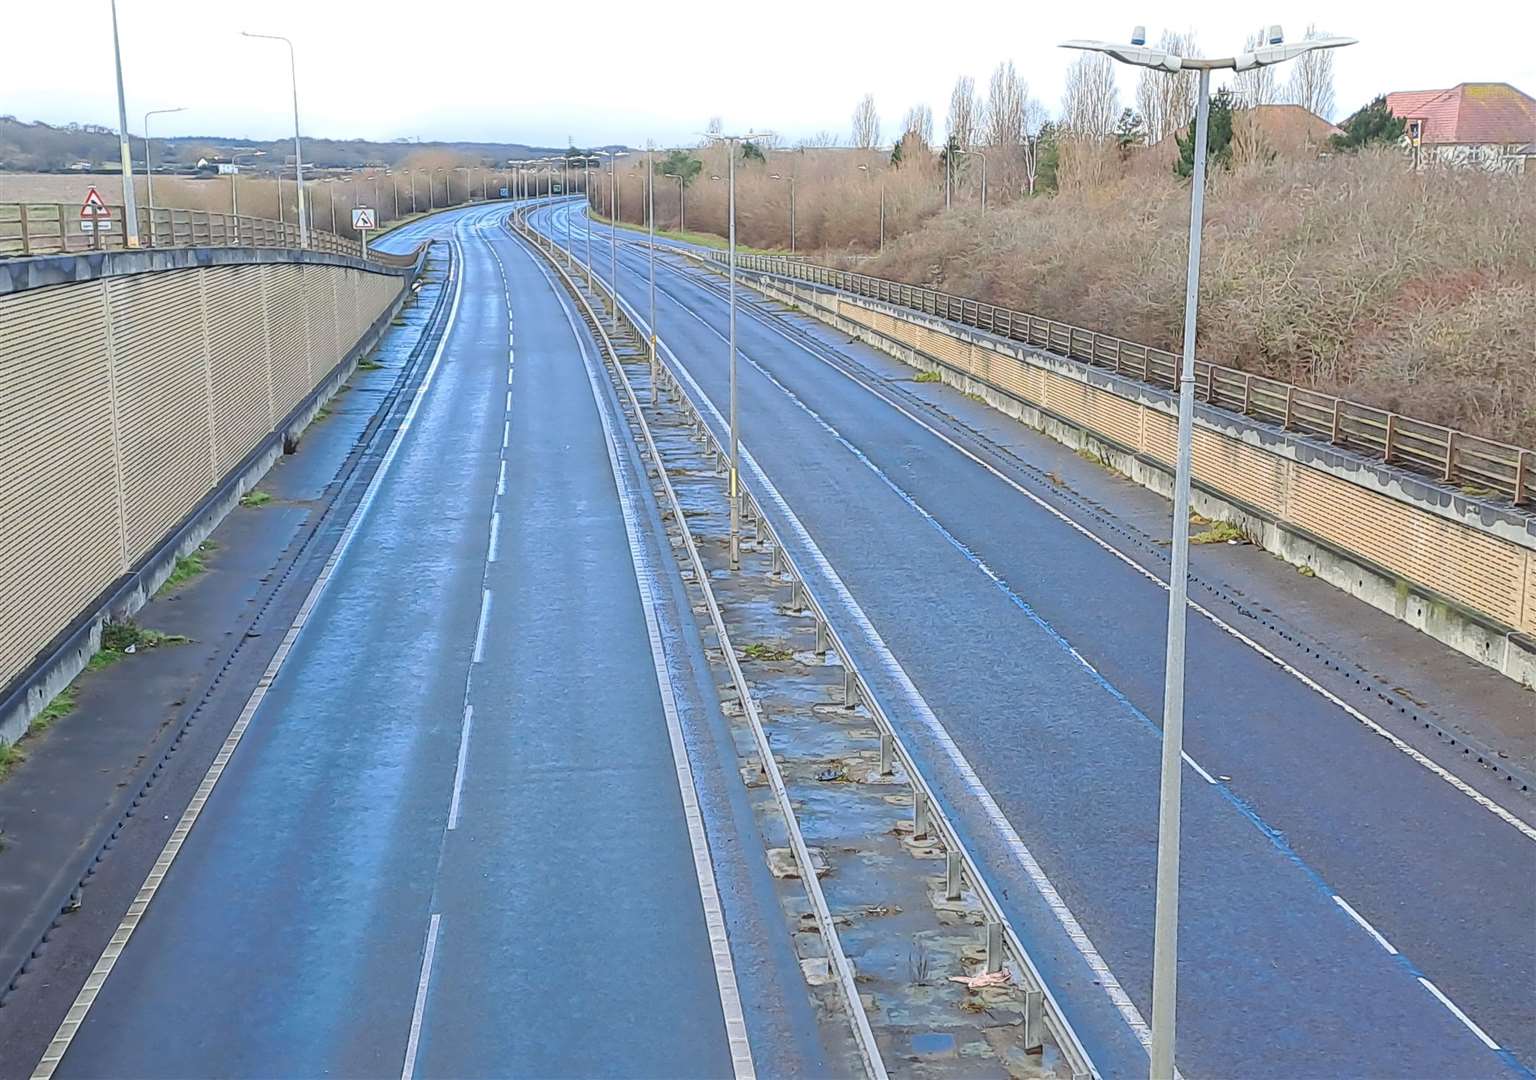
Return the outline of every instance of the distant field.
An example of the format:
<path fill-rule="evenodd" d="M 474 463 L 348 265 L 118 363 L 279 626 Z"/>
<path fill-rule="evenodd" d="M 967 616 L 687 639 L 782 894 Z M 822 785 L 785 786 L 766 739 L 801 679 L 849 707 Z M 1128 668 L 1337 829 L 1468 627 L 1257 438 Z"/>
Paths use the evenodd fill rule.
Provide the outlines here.
<path fill-rule="evenodd" d="M 417 190 L 417 210 L 429 208 L 426 176 L 391 176 L 358 173 L 356 181 L 323 179 L 306 182 L 311 217 L 315 227 L 351 237 L 350 214 L 353 205 L 374 205 L 380 224 L 395 221 L 397 200 L 400 218 L 412 215 L 409 186 L 414 179 Z M 119 174 L 53 174 L 0 172 L 0 203 L 17 202 L 80 204 L 93 184 L 107 205 L 122 204 L 122 181 Z M 156 176 L 154 185 L 155 205 L 227 213 L 231 211 L 231 177 Z M 279 211 L 277 181 L 269 175 L 239 175 L 239 211 L 243 216 L 296 220 L 295 186 L 290 178 L 282 183 L 283 208 Z M 441 174 L 433 179 L 435 202 L 440 206 L 448 202 L 447 181 Z M 147 203 L 145 177 L 135 175 L 135 192 L 141 206 Z M 452 203 L 457 204 L 465 199 L 462 178 L 453 178 Z M 480 183 L 473 185 L 478 196 Z"/>
<path fill-rule="evenodd" d="M 9 173 L 0 172 L 0 202 L 23 202 L 74 203 L 81 202 L 90 186 L 94 183 L 105 202 L 119 205 L 122 201 L 122 184 L 120 175 Z M 143 191 L 143 181 L 141 177 L 136 184 L 136 192 Z"/>

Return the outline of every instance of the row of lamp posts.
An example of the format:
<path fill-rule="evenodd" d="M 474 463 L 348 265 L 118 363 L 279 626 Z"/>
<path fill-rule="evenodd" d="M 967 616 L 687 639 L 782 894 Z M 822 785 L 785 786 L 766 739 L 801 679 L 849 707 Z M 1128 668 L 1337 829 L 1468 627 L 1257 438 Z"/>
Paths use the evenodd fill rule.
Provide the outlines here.
<path fill-rule="evenodd" d="M 1152 1017 L 1148 1070 L 1152 1080 L 1174 1080 L 1178 888 L 1188 570 L 1189 520 L 1197 310 L 1209 117 L 1210 73 L 1214 70 L 1246 71 L 1282 63 L 1310 51 L 1352 45 L 1356 39 L 1325 36 L 1287 44 L 1279 27 L 1271 26 L 1254 49 L 1236 56 L 1212 59 L 1178 56 L 1146 45 L 1145 28 L 1136 27 L 1130 45 L 1084 40 L 1066 42 L 1063 47 L 1101 52 L 1122 62 L 1175 75 L 1188 70 L 1198 74 L 1183 345 L 1179 383 L 1178 440 L 1166 652 L 1157 855 Z M 739 143 L 756 135 L 721 136 L 730 149 L 728 208 L 730 494 L 730 564 L 739 568 L 741 503 L 740 499 L 736 311 L 735 159 Z M 654 183 L 647 215 L 649 228 L 653 389 L 655 393 Z M 982 213 L 986 207 L 986 156 L 978 151 L 957 151 L 982 157 Z M 794 248 L 794 177 L 789 177 L 792 252 Z M 946 152 L 946 206 L 950 196 L 950 154 Z M 881 243 L 883 248 L 884 193 L 882 184 Z M 648 149 L 648 176 L 655 179 Z M 680 176 L 680 230 L 682 181 Z"/>

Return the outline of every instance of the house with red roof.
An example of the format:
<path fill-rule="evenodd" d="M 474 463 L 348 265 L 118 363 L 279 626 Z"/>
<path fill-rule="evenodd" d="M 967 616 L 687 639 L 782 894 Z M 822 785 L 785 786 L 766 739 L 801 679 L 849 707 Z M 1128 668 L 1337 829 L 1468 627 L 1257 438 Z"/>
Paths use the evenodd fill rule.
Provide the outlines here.
<path fill-rule="evenodd" d="M 1494 169 L 1525 169 L 1536 155 L 1536 100 L 1507 83 L 1463 83 L 1450 89 L 1397 92 L 1387 94 L 1387 108 L 1405 121 L 1405 139 L 1420 160 Z"/>

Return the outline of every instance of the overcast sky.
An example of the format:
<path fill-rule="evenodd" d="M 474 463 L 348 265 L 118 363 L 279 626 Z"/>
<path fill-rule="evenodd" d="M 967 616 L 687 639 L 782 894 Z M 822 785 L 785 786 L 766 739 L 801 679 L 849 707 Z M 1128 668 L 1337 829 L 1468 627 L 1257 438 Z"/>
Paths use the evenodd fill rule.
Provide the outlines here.
<path fill-rule="evenodd" d="M 769 129 L 793 140 L 825 129 L 847 139 L 854 104 L 865 91 L 874 93 L 889 141 L 910 105 L 929 104 L 939 136 L 955 76 L 972 74 L 981 92 L 995 64 L 1010 58 L 1049 110 L 1059 110 L 1063 73 L 1074 55 L 1054 46 L 1070 36 L 1125 40 L 1138 20 L 1154 40 L 1162 29 L 1194 29 L 1205 55 L 1230 54 L 1262 20 L 1281 22 L 1289 38 L 1301 36 L 1309 22 L 1362 42 L 1336 55 L 1337 120 L 1380 91 L 1451 86 L 1460 81 L 1505 81 L 1536 94 L 1536 2 L 1493 0 L 1465 8 L 1413 0 L 1273 0 L 1273 9 L 1206 0 L 1164 5 L 1104 0 L 1090 4 L 843 2 L 700 0 L 619 4 L 518 3 L 477 1 L 333 3 L 292 0 L 118 0 L 130 130 L 141 132 L 146 109 L 182 105 L 188 112 L 155 119 L 155 134 L 209 134 L 271 138 L 291 134 L 286 53 L 280 43 L 243 40 L 240 29 L 286 34 L 296 42 L 302 126 L 308 136 L 501 140 L 548 145 L 695 141 L 711 115 L 723 116 L 727 130 Z M 0 66 L 0 112 L 52 122 L 117 123 L 108 0 L 72 0 L 50 4 L 4 0 L 5 61 Z M 1130 103 L 1136 72 L 1121 68 L 1121 97 Z"/>

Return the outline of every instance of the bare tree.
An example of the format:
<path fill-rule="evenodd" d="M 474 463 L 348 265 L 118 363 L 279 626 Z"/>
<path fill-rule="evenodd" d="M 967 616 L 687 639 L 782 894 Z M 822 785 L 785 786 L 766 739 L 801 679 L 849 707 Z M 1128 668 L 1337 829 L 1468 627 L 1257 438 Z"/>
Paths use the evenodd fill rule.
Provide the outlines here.
<path fill-rule="evenodd" d="M 1249 108 L 1277 103 L 1281 99 L 1273 66 L 1261 66 L 1236 74 L 1233 79 L 1233 92 L 1240 106 Z M 1251 52 L 1266 41 L 1263 29 L 1245 39 L 1244 52 Z"/>
<path fill-rule="evenodd" d="M 1106 54 L 1086 53 L 1076 59 L 1068 70 L 1062 109 L 1062 124 L 1076 136 L 1088 138 L 1108 137 L 1121 112 L 1113 62 Z"/>
<path fill-rule="evenodd" d="M 983 140 L 986 144 L 1002 148 L 1016 147 L 1022 142 L 1025 104 L 1028 97 L 1028 86 L 1020 79 L 1012 61 L 1000 62 L 990 78 L 983 122 Z"/>
<path fill-rule="evenodd" d="M 955 82 L 950 101 L 947 119 L 947 140 L 963 149 L 974 145 L 980 129 L 982 107 L 975 94 L 975 82 L 971 76 L 960 76 Z"/>
<path fill-rule="evenodd" d="M 1194 114 L 1196 99 L 1195 75 L 1190 70 L 1172 74 L 1154 69 L 1142 69 L 1136 91 L 1136 107 L 1145 121 L 1148 143 L 1153 144 L 1187 126 Z M 1182 57 L 1198 55 L 1193 32 L 1181 34 L 1164 31 L 1158 45 L 1160 49 Z"/>
<path fill-rule="evenodd" d="M 880 119 L 873 95 L 867 93 L 859 102 L 853 114 L 852 143 L 856 148 L 875 149 L 881 142 L 881 130 Z"/>
<path fill-rule="evenodd" d="M 925 147 L 932 145 L 933 131 L 933 119 L 931 107 L 924 105 L 917 105 L 909 109 L 903 120 L 903 140 L 908 136 L 914 136 Z"/>
<path fill-rule="evenodd" d="M 1294 62 L 1286 96 L 1290 102 L 1300 105 L 1326 120 L 1330 119 L 1335 107 L 1333 77 L 1334 49 L 1315 49 L 1304 54 Z M 1308 26 L 1304 39 L 1313 39 L 1326 36 L 1314 24 Z"/>
<path fill-rule="evenodd" d="M 798 140 L 797 147 L 804 149 L 835 148 L 839 143 L 839 135 L 830 131 L 822 130 Z"/>

